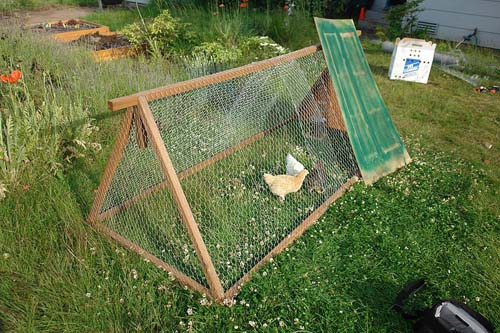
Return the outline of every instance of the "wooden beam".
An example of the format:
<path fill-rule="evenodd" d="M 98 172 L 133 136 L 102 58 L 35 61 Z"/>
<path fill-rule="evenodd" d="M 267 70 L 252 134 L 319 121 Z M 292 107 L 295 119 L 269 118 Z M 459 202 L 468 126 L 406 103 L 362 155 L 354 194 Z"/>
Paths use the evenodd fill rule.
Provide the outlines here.
<path fill-rule="evenodd" d="M 152 254 L 145 250 L 143 248 L 127 239 L 112 230 L 108 227 L 100 223 L 97 223 L 93 226 L 99 231 L 110 237 L 126 248 L 127 248 L 143 257 L 151 262 L 157 266 L 167 271 L 172 273 L 177 280 L 182 284 L 187 286 L 199 292 L 207 295 L 212 296 L 209 290 L 205 287 L 196 281 L 186 275 L 172 266 L 166 263 Z"/>
<path fill-rule="evenodd" d="M 140 149 L 144 149 L 147 148 L 147 144 L 148 140 L 147 133 L 137 107 L 138 106 L 128 108 L 128 109 L 132 108 L 132 110 L 134 114 L 133 118 L 135 126 L 136 132 L 136 138 L 137 144 Z"/>
<path fill-rule="evenodd" d="M 130 132 L 132 121 L 132 110 L 128 110 L 124 114 L 120 128 L 111 154 L 102 177 L 90 212 L 88 218 L 88 223 L 92 224 L 97 221 L 107 192 L 112 180 L 113 176 L 122 156 L 124 150 L 127 143 Z"/>
<path fill-rule="evenodd" d="M 321 205 L 315 210 L 296 228 L 274 248 L 230 288 L 226 292 L 224 296 L 225 299 L 233 299 L 239 292 L 241 285 L 249 280 L 252 274 L 256 271 L 274 256 L 280 253 L 298 238 L 326 212 L 331 204 L 335 201 L 349 188 L 359 179 L 356 177 L 352 177 L 344 184 L 330 197 Z"/>
<path fill-rule="evenodd" d="M 162 87 L 142 92 L 132 95 L 113 99 L 108 102 L 108 106 L 111 111 L 117 111 L 138 104 L 138 97 L 145 96 L 148 101 L 163 98 L 169 96 L 179 94 L 194 89 L 200 88 L 209 85 L 229 80 L 259 71 L 284 63 L 288 62 L 313 54 L 321 49 L 321 45 L 317 45 L 308 47 L 280 56 L 233 69 L 194 79 Z"/>
<path fill-rule="evenodd" d="M 224 291 L 212 261 L 195 220 L 192 212 L 168 153 L 152 114 L 145 96 L 139 96 L 139 110 L 153 148 L 157 155 L 166 178 L 173 197 L 180 214 L 181 218 L 185 225 L 191 240 L 199 258 L 204 273 L 210 286 L 211 294 L 216 300 L 222 300 L 224 296 Z"/>

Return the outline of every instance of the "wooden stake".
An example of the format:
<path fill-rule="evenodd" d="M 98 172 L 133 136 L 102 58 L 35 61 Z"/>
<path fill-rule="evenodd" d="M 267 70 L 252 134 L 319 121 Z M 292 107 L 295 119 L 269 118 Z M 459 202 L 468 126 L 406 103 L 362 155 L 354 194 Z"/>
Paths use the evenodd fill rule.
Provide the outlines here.
<path fill-rule="evenodd" d="M 222 300 L 224 296 L 224 291 L 212 261 L 197 225 L 192 212 L 174 168 L 153 116 L 145 96 L 139 96 L 139 110 L 153 148 L 157 155 L 171 191 L 182 219 L 186 227 L 191 240 L 200 260 L 201 265 L 211 289 L 211 293 L 216 300 Z"/>
<path fill-rule="evenodd" d="M 112 152 L 107 164 L 96 194 L 93 205 L 89 214 L 88 221 L 91 225 L 97 221 L 107 192 L 112 180 L 113 176 L 122 156 L 129 137 L 132 121 L 132 110 L 128 109 L 125 113 Z"/>

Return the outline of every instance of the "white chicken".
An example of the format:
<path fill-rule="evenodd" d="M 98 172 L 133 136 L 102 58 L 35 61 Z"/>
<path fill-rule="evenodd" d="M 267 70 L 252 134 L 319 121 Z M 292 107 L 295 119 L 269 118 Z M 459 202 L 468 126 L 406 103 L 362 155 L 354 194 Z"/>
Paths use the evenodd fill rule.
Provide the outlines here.
<path fill-rule="evenodd" d="M 287 175 L 295 176 L 296 175 L 300 172 L 305 169 L 304 165 L 294 158 L 291 154 L 287 154 L 286 159 L 286 165 Z"/>
<path fill-rule="evenodd" d="M 294 176 L 288 175 L 278 175 L 264 174 L 263 177 L 269 188 L 272 193 L 280 198 L 281 202 L 285 200 L 285 196 L 290 193 L 297 192 L 301 188 L 305 178 L 309 174 L 308 170 L 304 169 Z"/>

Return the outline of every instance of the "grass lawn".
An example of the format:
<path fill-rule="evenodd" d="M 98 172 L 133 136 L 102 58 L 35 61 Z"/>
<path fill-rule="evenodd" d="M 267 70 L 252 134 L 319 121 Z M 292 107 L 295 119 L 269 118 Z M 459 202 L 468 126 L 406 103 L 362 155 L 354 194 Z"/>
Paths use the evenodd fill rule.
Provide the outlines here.
<path fill-rule="evenodd" d="M 412 304 L 422 306 L 442 298 L 455 298 L 465 301 L 500 326 L 500 212 L 498 202 L 500 184 L 498 139 L 500 116 L 499 95 L 475 93 L 469 85 L 434 68 L 428 85 L 387 80 L 387 73 L 390 57 L 371 44 L 364 44 L 368 60 L 384 99 L 413 159 L 412 164 L 368 187 L 360 183 L 339 199 L 317 223 L 289 248 L 257 272 L 243 288 L 234 305 L 223 307 L 177 284 L 168 274 L 105 238 L 86 225 L 85 221 L 121 119 L 121 113 L 109 114 L 105 108 L 108 99 L 179 80 L 186 75 L 162 63 L 143 59 L 97 64 L 81 49 L 62 47 L 13 30 L 6 30 L 7 38 L 0 41 L 0 68 L 20 67 L 25 75 L 18 85 L 0 85 L 1 154 L 0 163 L 1 183 L 8 191 L 0 202 L 0 331 L 95 332 L 107 331 L 268 332 L 411 332 L 411 327 L 389 308 L 397 293 L 408 280 L 424 277 L 430 285 Z M 290 49 L 305 42 L 291 35 Z M 493 144 L 491 149 L 484 147 L 485 142 Z"/>

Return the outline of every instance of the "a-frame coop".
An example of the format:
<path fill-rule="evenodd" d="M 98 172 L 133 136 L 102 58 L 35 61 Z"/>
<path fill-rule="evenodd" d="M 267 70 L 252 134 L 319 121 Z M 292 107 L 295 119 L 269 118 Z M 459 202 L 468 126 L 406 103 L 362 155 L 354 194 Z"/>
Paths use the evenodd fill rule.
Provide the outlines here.
<path fill-rule="evenodd" d="M 328 51 L 323 54 L 320 46 L 313 46 L 275 58 L 216 74 L 112 100 L 108 104 L 112 111 L 126 109 L 114 147 L 96 196 L 89 218 L 90 223 L 119 242 L 170 272 L 183 284 L 208 295 L 221 302 L 234 296 L 243 282 L 271 257 L 281 251 L 313 224 L 342 193 L 355 182 L 359 173 L 369 183 L 409 161 L 406 152 L 382 102 L 376 105 L 378 109 L 362 114 L 360 98 L 381 100 L 361 49 L 350 50 L 362 57 L 340 60 L 342 68 L 331 67 Z M 263 173 L 286 174 L 285 157 L 290 153 L 310 171 L 300 191 L 289 194 L 282 203 L 270 192 L 262 178 Z M 353 24 L 349 23 L 347 31 L 336 32 L 343 50 L 343 39 L 348 38 L 359 44 Z M 355 83 L 363 80 L 366 91 L 356 92 Z M 362 67 L 350 68 L 344 64 L 352 60 Z M 376 129 L 370 122 L 371 117 L 377 118 Z M 397 162 L 392 154 L 396 148 L 399 152 Z M 358 94 L 358 99 L 347 94 Z"/>

